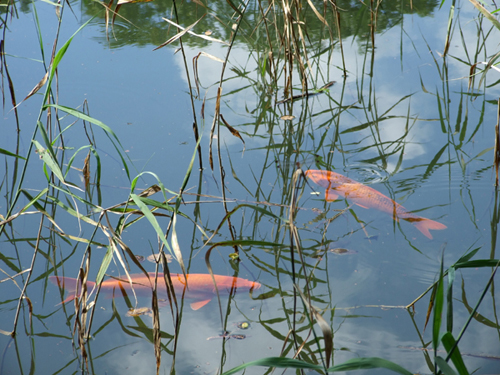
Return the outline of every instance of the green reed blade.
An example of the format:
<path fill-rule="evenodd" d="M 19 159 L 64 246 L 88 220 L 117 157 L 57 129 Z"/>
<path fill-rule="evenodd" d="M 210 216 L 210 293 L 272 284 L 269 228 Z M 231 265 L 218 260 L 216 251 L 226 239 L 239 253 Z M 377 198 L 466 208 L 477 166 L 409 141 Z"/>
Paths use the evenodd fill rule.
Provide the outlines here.
<path fill-rule="evenodd" d="M 439 337 L 442 320 L 442 315 L 444 299 L 443 271 L 444 253 L 442 254 L 440 272 L 437 287 L 435 301 L 434 305 L 433 326 L 433 348 L 436 355 L 438 349 L 439 341 Z"/>
<path fill-rule="evenodd" d="M 100 121 L 82 112 L 72 108 L 60 105 L 54 104 L 48 104 L 43 107 L 45 109 L 51 107 L 58 109 L 67 113 L 75 117 L 84 121 L 87 121 L 96 125 L 103 129 L 105 133 L 110 139 L 113 145 L 117 151 L 121 160 L 122 160 L 122 165 L 126 172 L 128 178 L 130 179 L 129 169 L 122 154 L 120 150 L 123 150 L 123 147 L 119 139 L 110 127 L 106 125 Z M 115 143 L 116 142 L 121 147 L 119 149 Z"/>
<path fill-rule="evenodd" d="M 404 375 L 411 375 L 412 373 L 398 365 L 390 361 L 375 357 L 368 357 L 366 358 L 354 358 L 343 363 L 329 368 L 326 370 L 329 372 L 348 371 L 366 369 L 384 368 Z M 221 374 L 224 375 L 228 375 L 236 373 L 250 366 L 258 366 L 282 368 L 309 369 L 311 370 L 324 371 L 323 367 L 303 361 L 295 359 L 276 357 L 269 357 L 246 363 Z"/>
<path fill-rule="evenodd" d="M 41 144 L 38 141 L 34 140 L 33 141 L 34 144 L 37 149 L 37 152 L 43 161 L 60 181 L 64 183 L 65 181 L 64 177 L 60 168 L 58 164 L 51 153 L 50 154 L 50 150 L 43 148 Z"/>
<path fill-rule="evenodd" d="M 470 375 L 466 367 L 461 354 L 456 343 L 456 341 L 451 333 L 452 332 L 446 332 L 441 339 L 441 341 L 445 348 L 448 353 L 448 356 L 450 356 L 450 351 L 453 350 L 450 357 L 457 370 L 460 375 Z"/>
<path fill-rule="evenodd" d="M 447 317 L 446 321 L 447 325 L 447 331 L 448 333 L 453 331 L 453 284 L 455 277 L 455 270 L 452 266 L 448 270 L 448 283 L 446 296 L 447 302 Z"/>
<path fill-rule="evenodd" d="M 99 285 L 102 281 L 107 270 L 110 264 L 113 257 L 114 250 L 113 250 L 112 246 L 108 245 L 107 247 L 107 251 L 101 263 L 96 279 L 96 285 Z"/>
<path fill-rule="evenodd" d="M 453 369 L 442 357 L 438 356 L 435 359 L 436 363 L 440 370 L 444 375 L 457 375 L 457 374 Z"/>
<path fill-rule="evenodd" d="M 5 155 L 14 157 L 19 158 L 25 160 L 27 159 L 21 156 L 10 152 L 4 149 L 0 148 L 0 154 L 4 154 Z"/>

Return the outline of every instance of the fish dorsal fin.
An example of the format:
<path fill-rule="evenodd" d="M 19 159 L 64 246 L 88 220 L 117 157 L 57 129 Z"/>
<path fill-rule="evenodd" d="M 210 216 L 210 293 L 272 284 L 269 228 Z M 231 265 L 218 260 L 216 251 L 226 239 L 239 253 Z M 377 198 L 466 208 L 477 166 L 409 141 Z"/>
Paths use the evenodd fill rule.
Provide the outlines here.
<path fill-rule="evenodd" d="M 201 308 L 207 304 L 212 300 L 210 299 L 206 299 L 208 300 L 204 300 L 191 303 L 190 306 L 193 310 L 197 310 Z"/>
<path fill-rule="evenodd" d="M 330 189 L 326 189 L 325 194 L 325 200 L 327 201 L 331 201 L 331 202 L 335 201 L 338 197 L 339 195 L 332 190 Z"/>

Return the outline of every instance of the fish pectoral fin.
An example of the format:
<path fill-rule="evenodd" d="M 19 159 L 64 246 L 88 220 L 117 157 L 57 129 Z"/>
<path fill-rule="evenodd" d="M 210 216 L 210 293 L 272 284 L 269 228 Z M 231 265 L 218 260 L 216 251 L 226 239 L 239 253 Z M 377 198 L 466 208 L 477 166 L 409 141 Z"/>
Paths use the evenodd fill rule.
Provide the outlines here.
<path fill-rule="evenodd" d="M 332 202 L 336 200 L 337 199 L 339 195 L 332 190 L 330 189 L 326 189 L 325 194 L 325 200 L 328 201 L 332 201 Z"/>
<path fill-rule="evenodd" d="M 365 209 L 369 209 L 369 207 L 363 205 L 355 202 L 355 204 L 359 206 L 360 207 L 364 208 Z"/>
<path fill-rule="evenodd" d="M 208 300 L 204 300 L 191 303 L 190 306 L 193 310 L 197 310 L 201 308 L 207 304 L 212 300 L 210 299 L 206 299 Z"/>
<path fill-rule="evenodd" d="M 65 300 L 64 300 L 56 305 L 57 306 L 66 304 L 66 303 L 71 301 L 75 299 L 75 294 L 73 293 L 69 295 L 68 295 Z"/>
<path fill-rule="evenodd" d="M 170 304 L 169 299 L 162 299 L 158 298 L 158 306 L 161 308 L 165 307 Z"/>

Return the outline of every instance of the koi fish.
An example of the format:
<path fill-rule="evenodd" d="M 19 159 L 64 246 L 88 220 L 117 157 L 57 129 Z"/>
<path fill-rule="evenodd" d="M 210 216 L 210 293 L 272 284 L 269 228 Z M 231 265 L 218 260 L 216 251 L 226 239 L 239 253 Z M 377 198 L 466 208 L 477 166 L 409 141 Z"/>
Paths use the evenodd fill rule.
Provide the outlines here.
<path fill-rule="evenodd" d="M 349 200 L 355 204 L 366 209 L 373 208 L 392 215 L 394 220 L 404 219 L 414 225 L 417 229 L 429 239 L 433 238 L 429 230 L 442 230 L 447 228 L 444 224 L 422 217 L 415 215 L 393 200 L 372 188 L 342 175 L 331 171 L 315 170 L 306 170 L 305 175 L 317 184 L 326 189 L 325 194 L 326 201 L 334 201 L 340 196 Z"/>
<path fill-rule="evenodd" d="M 184 294 L 184 298 L 194 300 L 190 305 L 193 310 L 197 310 L 209 303 L 216 294 L 213 281 L 210 274 L 190 274 L 186 275 L 188 280 L 187 289 L 184 274 L 170 274 L 177 299 Z M 260 283 L 240 278 L 220 275 L 214 275 L 215 280 L 219 294 L 229 294 L 231 289 L 253 290 L 261 287 Z M 80 295 L 81 289 L 81 283 L 76 279 L 67 277 L 49 276 L 51 282 L 66 290 L 69 294 L 62 303 L 68 302 Z M 153 290 L 155 273 L 150 272 L 148 277 L 144 274 L 134 274 L 130 275 L 136 295 L 150 296 Z M 127 293 L 131 291 L 131 285 L 127 278 L 119 279 L 112 278 L 102 282 L 101 287 L 101 292 L 103 292 L 109 297 L 113 296 L 115 289 L 120 292 L 123 288 Z M 163 277 L 159 274 L 158 281 L 158 298 L 167 299 L 167 290 L 163 281 Z M 96 282 L 87 281 L 87 287 L 91 290 L 94 286 Z"/>

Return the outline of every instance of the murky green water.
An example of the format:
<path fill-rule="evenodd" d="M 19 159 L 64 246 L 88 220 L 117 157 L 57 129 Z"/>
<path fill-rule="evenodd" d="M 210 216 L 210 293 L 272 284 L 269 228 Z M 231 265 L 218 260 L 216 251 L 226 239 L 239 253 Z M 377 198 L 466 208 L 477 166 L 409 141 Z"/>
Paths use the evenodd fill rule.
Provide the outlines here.
<path fill-rule="evenodd" d="M 85 122 L 59 111 L 60 123 L 52 122 L 50 140 L 63 129 L 63 145 L 59 139 L 53 143 L 64 171 L 73 162 L 65 179 L 80 188 L 68 187 L 73 196 L 48 184 L 40 154 L 32 152 L 21 188 L 33 197 L 48 186 L 47 196 L 59 198 L 57 211 L 49 198 L 45 207 L 59 227 L 42 218 L 38 206 L 6 225 L 1 235 L 0 266 L 5 280 L 1 285 L 1 330 L 12 332 L 19 297 L 28 273 L 7 280 L 21 271 L 34 268 L 26 293 L 32 305 L 32 316 L 25 300 L 21 305 L 16 339 L 0 334 L 1 374 L 40 373 L 151 374 L 156 368 L 150 316 L 127 317 L 136 300 L 98 298 L 84 360 L 74 331 L 75 314 L 72 302 L 62 309 L 60 291 L 46 279 L 57 267 L 57 274 L 76 278 L 90 238 L 89 281 L 96 278 L 107 249 L 109 232 L 118 228 L 118 214 L 110 211 L 99 220 L 109 229 L 99 229 L 67 213 L 70 207 L 97 222 L 97 207 L 109 208 L 129 198 L 131 179 L 148 170 L 137 182 L 136 192 L 161 181 L 168 190 L 178 193 L 193 155 L 196 160 L 179 209 L 185 216 L 177 216 L 176 233 L 188 273 L 208 273 L 204 254 L 216 242 L 239 241 L 241 264 L 228 259 L 235 248 L 221 245 L 211 252 L 213 273 L 259 281 L 263 286 L 250 295 L 242 291 L 230 298 L 222 296 L 223 323 L 216 298 L 199 310 L 191 310 L 187 302 L 182 307 L 178 343 L 174 346 L 174 327 L 170 307 L 161 308 L 162 353 L 160 373 L 216 373 L 262 357 L 292 356 L 297 350 L 288 334 L 292 326 L 294 303 L 288 219 L 294 168 L 332 170 L 374 188 L 416 214 L 445 224 L 448 229 L 431 231 L 431 240 L 406 221 L 396 222 L 383 212 L 354 205 L 337 217 L 350 201 L 325 202 L 323 187 L 303 182 L 295 219 L 306 269 L 302 269 L 295 254 L 295 271 L 310 278 L 312 301 L 333 331 L 333 365 L 358 357 L 379 357 L 395 362 L 413 373 L 433 373 L 432 319 L 424 331 L 430 293 L 416 303 L 414 311 L 404 309 L 438 279 L 442 257 L 445 270 L 474 248 L 479 250 L 472 259 L 495 259 L 499 203 L 494 184 L 493 152 L 500 73 L 490 69 L 479 87 L 480 74 L 468 89 L 470 64 L 488 61 L 498 50 L 498 32 L 468 1 L 456 4 L 449 53 L 443 58 L 449 7 L 430 2 L 397 3 L 381 2 L 372 48 L 369 8 L 361 3 L 340 3 L 343 56 L 347 73 L 344 78 L 342 55 L 331 13 L 327 19 L 334 39 L 306 4 L 307 81 L 311 96 L 282 103 L 286 73 L 283 68 L 284 49 L 273 47 L 274 65 L 270 64 L 265 28 L 273 35 L 285 31 L 282 19 L 271 19 L 263 26 L 260 6 L 250 3 L 230 54 L 222 85 L 220 113 L 239 133 L 244 143 L 223 125 L 216 127 L 213 148 L 214 171 L 209 166 L 210 139 L 222 63 L 202 54 L 194 67 L 193 60 L 201 52 L 224 60 L 229 47 L 186 34 L 182 39 L 193 91 L 195 116 L 200 131 L 203 170 L 199 170 L 190 94 L 179 41 L 156 51 L 152 50 L 176 33 L 161 17 L 171 18 L 174 11 L 170 1 L 123 5 L 107 38 L 104 16 L 99 3 L 72 3 L 73 12 L 65 5 L 58 50 L 89 17 L 97 16 L 73 38 L 51 87 L 59 105 L 76 108 L 110 127 L 121 142 Z M 18 104 L 45 75 L 32 3 L 16 3 L 18 14 L 9 20 L 4 39 L 5 57 Z M 469 372 L 496 374 L 500 366 L 497 276 L 458 346 Z M 42 103 L 44 89 L 17 106 L 18 121 L 11 105 L 8 82 L 4 68 L 5 105 L 0 149 L 26 157 Z M 453 285 L 453 334 L 456 339 L 489 280 L 492 267 L 457 268 Z M 191 31 L 229 42 L 234 19 L 226 2 L 213 2 L 209 13 Z M 135 255 L 148 256 L 158 251 L 159 239 L 151 224 L 144 218 L 125 228 L 120 237 Z M 3 154 L 0 219 L 6 217 L 20 180 L 24 161 Z M 301 300 L 297 298 L 297 334 L 303 360 L 320 364 L 320 357 Z M 52 4 L 35 2 L 47 66 L 59 21 Z M 90 175 L 95 184 L 97 162 L 101 163 L 100 184 L 86 191 L 82 169 L 88 150 L 76 151 L 92 142 L 99 159 L 91 156 Z M 207 12 L 193 1 L 180 7 L 180 24 L 186 28 Z M 136 274 L 140 270 L 121 249 L 111 262 L 106 274 L 124 276 L 122 261 Z M 235 209 L 231 217 L 233 238 L 223 218 L 221 167 L 224 171 L 228 211 Z M 296 60 L 292 77 L 296 95 L 302 94 Z M 23 192 L 11 214 L 17 214 L 30 200 Z M 228 340 L 218 337 L 224 329 L 238 336 Z M 164 234 L 170 218 L 157 216 Z M 151 306 L 150 298 L 139 298 L 137 307 Z M 127 224 L 141 217 L 137 212 L 126 215 Z M 168 265 L 172 272 L 182 272 L 176 260 Z M 140 265 L 152 273 L 156 265 L 145 261 Z M 265 369 L 251 366 L 246 373 L 262 373 Z M 312 92 L 335 80 L 326 92 Z M 237 327 L 242 321 L 251 323 L 247 330 Z M 213 237 L 208 245 L 202 231 Z M 46 147 L 39 130 L 36 139 Z M 39 249 L 32 267 L 34 247 Z M 305 289 L 303 275 L 297 284 Z M 150 198 L 164 201 L 158 193 Z"/>

